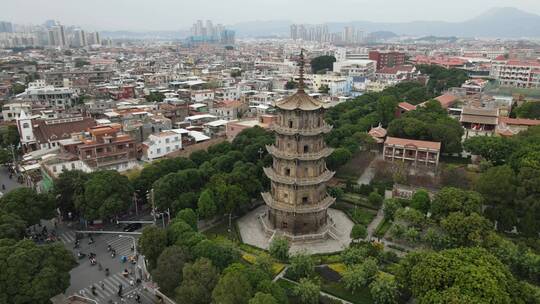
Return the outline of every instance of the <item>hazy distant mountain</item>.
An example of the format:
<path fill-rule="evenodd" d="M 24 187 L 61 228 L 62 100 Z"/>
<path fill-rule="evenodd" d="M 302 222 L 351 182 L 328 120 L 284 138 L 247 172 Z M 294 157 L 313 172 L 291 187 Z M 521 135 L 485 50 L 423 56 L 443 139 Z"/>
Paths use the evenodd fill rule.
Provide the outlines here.
<path fill-rule="evenodd" d="M 243 22 L 226 26 L 229 28 L 236 31 L 236 35 L 239 37 L 248 37 L 271 36 L 277 36 L 288 37 L 290 33 L 290 26 L 292 23 L 291 21 L 283 20 L 273 20 L 271 21 L 259 21 Z"/>
<path fill-rule="evenodd" d="M 367 32 L 387 31 L 402 35 L 425 36 L 432 36 L 485 37 L 515 38 L 524 37 L 540 37 L 540 16 L 535 14 L 525 12 L 515 8 L 505 7 L 501 8 L 494 8 L 472 19 L 462 22 L 423 21 L 386 23 L 362 21 L 346 22 L 327 22 L 330 32 L 338 32 L 342 31 L 344 26 L 352 25 Z M 237 36 L 242 37 L 250 37 L 274 35 L 288 37 L 291 21 L 255 21 L 235 24 L 229 27 L 237 31 Z"/>
<path fill-rule="evenodd" d="M 101 31 L 101 36 L 105 38 L 120 39 L 126 39 L 157 40 L 173 40 L 182 39 L 188 36 L 188 32 L 184 31 Z"/>

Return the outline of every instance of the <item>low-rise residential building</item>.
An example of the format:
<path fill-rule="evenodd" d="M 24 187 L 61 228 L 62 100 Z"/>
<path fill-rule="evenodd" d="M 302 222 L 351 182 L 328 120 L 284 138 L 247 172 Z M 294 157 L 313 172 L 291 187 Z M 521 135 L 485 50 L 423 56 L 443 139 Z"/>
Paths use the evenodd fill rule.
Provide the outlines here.
<path fill-rule="evenodd" d="M 29 152 L 43 149 L 46 150 L 59 148 L 59 141 L 66 139 L 71 137 L 73 133 L 81 133 L 96 125 L 95 120 L 89 117 L 85 117 L 79 116 L 54 119 L 42 119 L 37 116 L 27 116 L 25 112 L 23 111 L 17 121 L 17 127 L 19 132 L 21 144 L 24 152 Z"/>
<path fill-rule="evenodd" d="M 22 96 L 27 98 L 31 100 L 33 104 L 47 107 L 57 109 L 65 109 L 71 107 L 74 103 L 77 98 L 77 96 L 74 90 L 70 88 L 62 87 L 57 88 L 50 86 L 40 88 L 28 88 Z"/>
<path fill-rule="evenodd" d="M 328 94 L 332 96 L 347 95 L 351 94 L 352 88 L 353 78 L 348 76 L 343 76 L 328 74 L 321 75 L 317 74 L 310 74 L 305 77 L 310 80 L 310 81 L 314 90 L 319 91 L 324 87 L 328 87 Z"/>
<path fill-rule="evenodd" d="M 215 102 L 210 110 L 210 114 L 214 115 L 224 120 L 235 120 L 245 112 L 248 110 L 247 104 L 240 101 L 234 100 L 225 100 L 227 101 Z"/>
<path fill-rule="evenodd" d="M 416 140 L 392 137 L 388 136 L 384 142 L 383 155 L 384 159 L 390 161 L 394 162 L 398 161 L 410 163 L 415 165 L 438 166 L 441 149 L 441 143 L 437 142 Z"/>
<path fill-rule="evenodd" d="M 151 161 L 160 158 L 168 154 L 182 149 L 182 135 L 180 132 L 176 132 L 172 130 L 168 130 L 160 133 L 150 135 L 147 140 L 143 142 L 142 148 L 143 152 L 143 159 Z"/>
<path fill-rule="evenodd" d="M 258 126 L 262 128 L 267 129 L 277 120 L 277 116 L 273 115 L 261 115 L 256 119 L 252 119 L 235 121 L 231 121 L 227 123 L 226 128 L 226 136 L 228 141 L 232 141 L 239 133 L 245 129 L 254 127 Z"/>
<path fill-rule="evenodd" d="M 337 61 L 333 63 L 333 71 L 342 75 L 347 76 L 356 76 L 368 78 L 371 78 L 375 76 L 376 68 L 376 62 L 372 60 L 345 60 L 343 61 Z"/>
<path fill-rule="evenodd" d="M 32 107 L 31 103 L 27 102 L 14 102 L 3 105 L 2 110 L 2 116 L 4 121 L 9 122 L 14 121 L 21 116 L 21 112 L 30 113 L 31 113 L 31 109 Z"/>
<path fill-rule="evenodd" d="M 137 146 L 135 140 L 128 135 L 121 132 L 121 126 L 118 124 L 109 124 L 111 125 L 96 126 L 88 129 L 89 137 L 82 140 L 83 144 L 77 146 L 78 155 L 79 159 L 85 162 L 85 164 L 93 170 L 114 170 L 123 171 L 131 169 L 138 166 L 137 159 Z"/>
<path fill-rule="evenodd" d="M 403 81 L 407 81 L 413 79 L 416 68 L 412 65 L 399 65 L 401 66 L 390 67 L 386 67 L 381 69 L 376 72 L 375 76 L 377 80 L 391 84 L 396 84 Z"/>

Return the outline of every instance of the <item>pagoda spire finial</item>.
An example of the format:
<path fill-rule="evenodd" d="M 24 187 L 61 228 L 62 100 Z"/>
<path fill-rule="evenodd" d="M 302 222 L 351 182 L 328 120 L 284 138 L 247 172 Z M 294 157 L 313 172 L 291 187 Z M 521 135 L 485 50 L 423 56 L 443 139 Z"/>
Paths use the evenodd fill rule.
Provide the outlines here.
<path fill-rule="evenodd" d="M 298 92 L 304 92 L 304 85 L 305 87 L 304 78 L 304 71 L 305 61 L 303 51 L 304 51 L 302 48 L 299 57 L 299 75 Z"/>

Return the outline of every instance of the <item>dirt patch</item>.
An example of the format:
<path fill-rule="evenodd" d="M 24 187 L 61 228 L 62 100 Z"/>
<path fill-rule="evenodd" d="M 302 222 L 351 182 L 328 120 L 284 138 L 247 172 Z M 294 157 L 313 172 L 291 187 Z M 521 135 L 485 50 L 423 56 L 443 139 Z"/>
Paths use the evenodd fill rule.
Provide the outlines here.
<path fill-rule="evenodd" d="M 374 158 L 376 157 L 377 153 L 368 151 L 361 151 L 354 154 L 351 160 L 337 170 L 336 177 L 340 179 L 345 179 L 349 178 L 358 179 L 365 170 L 369 165 Z"/>

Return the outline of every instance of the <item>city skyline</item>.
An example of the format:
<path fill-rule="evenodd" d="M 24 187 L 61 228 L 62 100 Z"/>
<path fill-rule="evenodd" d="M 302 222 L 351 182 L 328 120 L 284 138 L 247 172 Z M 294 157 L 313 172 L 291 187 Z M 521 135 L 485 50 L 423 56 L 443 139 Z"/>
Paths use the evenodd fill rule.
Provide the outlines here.
<path fill-rule="evenodd" d="M 84 4 L 65 0 L 58 0 L 45 2 L 33 0 L 20 3 L 11 2 L 3 4 L 4 8 L 0 14 L 0 19 L 19 24 L 40 24 L 49 19 L 58 19 L 64 24 L 79 26 L 92 30 L 187 30 L 198 19 L 209 19 L 225 25 L 254 21 L 285 20 L 297 23 L 309 23 L 344 22 L 357 20 L 383 22 L 406 22 L 419 20 L 457 22 L 467 20 L 483 13 L 494 7 L 511 6 L 530 13 L 540 14 L 540 4 L 525 0 L 512 1 L 506 0 L 486 0 L 470 1 L 460 0 L 444 3 L 422 0 L 409 1 L 406 6 L 395 0 L 380 1 L 376 3 L 363 0 L 335 0 L 331 7 L 319 0 L 312 1 L 298 0 L 293 3 L 285 0 L 261 1 L 255 7 L 245 0 L 233 0 L 222 3 L 208 0 L 185 4 L 167 0 L 157 0 L 150 3 L 139 0 L 114 2 L 99 0 Z M 229 14 L 222 14 L 225 10 Z"/>

